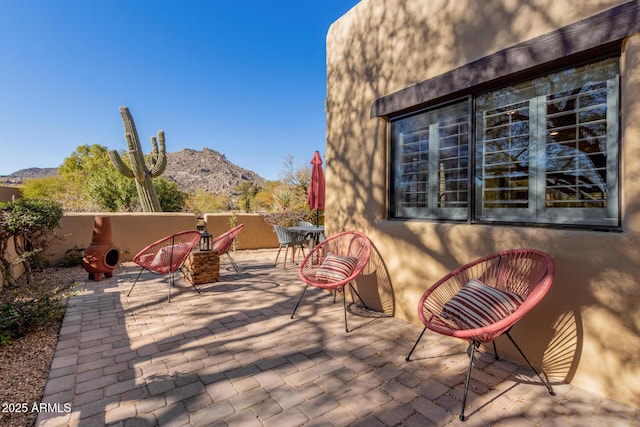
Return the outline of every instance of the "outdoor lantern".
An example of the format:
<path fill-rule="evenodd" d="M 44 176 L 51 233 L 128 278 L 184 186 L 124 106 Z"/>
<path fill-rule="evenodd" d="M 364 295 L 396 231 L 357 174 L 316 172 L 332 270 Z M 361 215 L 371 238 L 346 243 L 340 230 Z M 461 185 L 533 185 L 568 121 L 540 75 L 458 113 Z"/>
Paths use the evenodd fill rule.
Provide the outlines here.
<path fill-rule="evenodd" d="M 205 230 L 206 231 L 202 232 L 199 244 L 199 247 L 200 251 L 210 251 L 211 249 L 211 243 L 212 235 Z"/>

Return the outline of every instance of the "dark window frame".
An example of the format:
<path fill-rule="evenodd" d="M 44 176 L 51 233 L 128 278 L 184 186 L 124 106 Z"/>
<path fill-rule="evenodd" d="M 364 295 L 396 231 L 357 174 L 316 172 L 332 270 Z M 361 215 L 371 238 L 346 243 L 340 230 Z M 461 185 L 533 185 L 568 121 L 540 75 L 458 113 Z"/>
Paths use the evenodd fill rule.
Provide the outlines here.
<path fill-rule="evenodd" d="M 373 103 L 370 114 L 371 118 L 389 118 L 413 112 L 471 94 L 485 91 L 535 77 L 559 69 L 572 67 L 582 63 L 591 62 L 593 58 L 609 56 L 620 53 L 623 39 L 640 32 L 640 2 L 630 1 L 528 41 L 520 43 L 394 93 L 379 98 Z"/>
<path fill-rule="evenodd" d="M 472 142 L 473 132 L 472 107 L 473 101 L 471 95 L 415 113 L 396 117 L 388 128 L 390 145 L 389 147 L 390 163 L 398 168 L 389 171 L 389 216 L 394 219 L 426 219 L 446 221 L 469 221 L 471 212 L 471 202 L 473 194 L 471 182 L 472 166 Z M 391 133 L 395 128 L 394 123 L 423 115 L 438 114 L 437 118 L 432 117 L 432 121 L 423 121 L 423 129 L 411 129 L 411 134 L 422 133 L 429 134 L 428 141 L 424 147 L 428 153 L 428 161 L 430 168 L 421 169 L 422 175 L 429 175 L 425 182 L 426 186 L 420 193 L 425 193 L 425 206 L 419 207 L 417 202 L 413 207 L 410 202 L 406 207 L 399 206 L 402 195 L 407 189 L 396 185 L 403 173 L 396 169 L 401 167 L 402 163 L 397 157 L 401 149 L 402 142 L 397 140 Z M 466 133 L 458 135 L 467 140 L 464 150 L 458 150 L 463 145 L 455 145 L 457 150 L 466 152 L 465 156 L 454 156 L 454 163 L 463 164 L 463 168 L 443 166 L 453 158 L 441 157 L 442 152 L 448 149 L 440 144 L 442 140 L 438 137 L 442 118 L 441 112 L 456 109 L 465 110 L 464 114 L 458 118 L 464 117 L 464 122 L 456 123 L 466 128 Z M 464 192 L 450 187 L 453 181 L 459 180 L 461 174 L 465 177 Z M 432 170 L 434 163 L 440 164 L 443 170 L 439 171 Z M 445 201 L 440 197 L 446 197 L 455 193 L 454 200 Z M 419 216 L 410 216 L 412 212 L 421 212 Z M 397 136 L 401 139 L 402 132 Z M 405 151 L 402 155 L 408 155 Z M 419 181 L 411 181 L 419 184 Z M 431 141 L 432 136 L 436 139 Z M 455 148 L 450 145 L 449 149 Z"/>
<path fill-rule="evenodd" d="M 570 68 L 578 70 L 584 65 L 597 65 L 601 67 L 615 67 L 616 71 L 612 90 L 605 100 L 606 104 L 614 109 L 611 115 L 607 109 L 606 122 L 608 120 L 607 131 L 598 137 L 607 141 L 604 147 L 607 172 L 603 177 L 607 191 L 607 204 L 601 207 L 591 206 L 578 206 L 561 208 L 546 206 L 553 201 L 544 199 L 545 194 L 549 196 L 548 173 L 553 170 L 546 158 L 547 139 L 552 137 L 546 136 L 549 131 L 545 108 L 532 114 L 531 118 L 537 122 L 538 134 L 531 140 L 529 135 L 525 136 L 527 147 L 526 152 L 533 156 L 530 170 L 533 174 L 525 190 L 531 193 L 528 202 L 524 199 L 520 200 L 528 205 L 512 211 L 508 209 L 483 209 L 482 205 L 485 201 L 480 192 L 486 189 L 484 179 L 477 181 L 478 174 L 483 175 L 480 170 L 482 166 L 477 157 L 482 151 L 477 147 L 482 144 L 482 139 L 477 134 L 482 128 L 477 117 L 482 110 L 477 109 L 475 101 L 486 93 L 474 97 L 474 129 L 476 133 L 474 140 L 474 172 L 476 179 L 474 187 L 474 222 L 480 223 L 532 225 L 610 230 L 620 230 L 621 219 L 620 190 L 620 117 L 619 62 L 619 56 L 596 59 L 587 64 L 582 64 Z M 545 78 L 554 74 L 562 74 L 568 69 L 562 69 L 537 77 Z M 573 157 L 583 155 L 581 151 L 575 151 Z M 539 101 L 547 96 L 536 95 Z M 528 101 L 517 101 L 525 105 L 529 105 Z M 502 105 L 498 109 L 512 109 Z M 546 159 L 540 163 L 540 156 Z M 534 188 L 538 190 L 534 196 Z M 582 139 L 576 136 L 576 141 Z M 506 89 L 512 86 L 497 89 Z"/>
<path fill-rule="evenodd" d="M 571 68 L 612 56 L 620 57 L 624 39 L 640 31 L 640 5 L 635 1 L 631 1 L 555 31 L 511 47 L 392 94 L 376 99 L 371 110 L 371 116 L 394 120 L 404 116 L 415 114 L 474 95 L 528 80 L 566 68 Z M 488 223 L 475 219 L 476 202 L 474 181 L 470 179 L 469 216 L 468 223 Z M 556 227 L 560 225 L 551 223 L 507 222 L 488 222 L 495 224 L 520 224 L 533 226 Z M 470 178 L 474 176 L 475 142 L 471 142 L 470 152 Z M 594 229 L 619 230 L 620 219 L 617 226 L 601 228 L 595 225 L 580 226 Z M 409 219 L 393 216 L 389 202 L 388 214 L 390 219 Z M 388 198 L 392 197 L 392 185 L 389 178 Z M 389 157 L 389 168 L 394 167 Z M 618 217 L 622 212 L 618 206 Z"/>

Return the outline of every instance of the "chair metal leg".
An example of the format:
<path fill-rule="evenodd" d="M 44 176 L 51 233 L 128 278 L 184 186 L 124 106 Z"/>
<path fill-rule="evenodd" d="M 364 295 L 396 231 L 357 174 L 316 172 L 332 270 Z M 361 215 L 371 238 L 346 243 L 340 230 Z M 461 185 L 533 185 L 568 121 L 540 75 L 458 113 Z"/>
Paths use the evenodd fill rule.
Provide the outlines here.
<path fill-rule="evenodd" d="M 309 285 L 307 283 L 305 287 L 306 288 L 304 288 L 300 297 L 291 315 L 291 319 L 293 319 L 293 317 L 300 303 L 301 302 L 304 295 Z"/>
<path fill-rule="evenodd" d="M 185 273 L 182 269 L 183 268 L 179 268 L 180 272 L 181 272 L 183 277 L 187 282 L 191 284 L 191 285 L 197 293 L 201 293 L 199 289 L 195 286 L 195 284 L 190 281 L 187 277 Z"/>
<path fill-rule="evenodd" d="M 237 264 L 234 259 L 233 259 L 229 253 L 228 251 L 226 254 L 228 257 L 232 265 L 236 272 L 239 272 L 239 268 Z"/>
<path fill-rule="evenodd" d="M 416 348 L 419 342 L 427 329 L 428 328 L 424 327 L 418 338 L 415 343 L 408 355 L 407 355 L 405 359 L 406 361 L 410 361 L 410 358 L 412 354 Z"/>
<path fill-rule="evenodd" d="M 138 274 L 138 275 L 135 280 L 127 295 L 127 297 L 129 297 L 138 280 L 144 269 L 145 268 L 141 268 Z"/>
<path fill-rule="evenodd" d="M 509 339 L 525 360 L 536 374 L 541 381 L 546 387 L 550 395 L 555 396 L 555 392 L 547 380 L 545 380 L 542 376 L 529 360 L 524 353 L 516 343 L 514 339 L 511 336 L 507 330 L 506 334 Z"/>
<path fill-rule="evenodd" d="M 347 322 L 347 313 L 346 296 L 346 292 L 343 287 L 342 291 L 343 295 L 344 319 L 345 325 L 345 330 L 347 333 L 349 332 Z"/>
<path fill-rule="evenodd" d="M 345 326 L 345 330 L 347 333 L 349 332 L 347 322 L 347 310 L 346 295 L 346 291 L 343 286 L 342 290 L 341 291 L 343 295 L 344 317 Z M 355 289 L 351 283 L 348 284 L 351 289 L 356 295 L 362 304 L 366 309 L 369 309 L 365 302 L 363 300 Z M 334 303 L 335 301 L 335 293 L 334 295 Z"/>
<path fill-rule="evenodd" d="M 464 413 L 467 399 L 469 383 L 470 383 L 471 372 L 473 364 L 474 355 L 476 347 L 481 343 L 472 340 L 470 356 L 469 365 L 466 378 L 464 391 L 462 405 L 461 412 L 459 416 L 460 421 L 465 421 L 465 417 Z"/>
<path fill-rule="evenodd" d="M 500 360 L 497 350 L 496 343 L 495 345 L 495 341 L 496 340 L 492 341 L 494 352 L 496 362 L 498 360 Z"/>
<path fill-rule="evenodd" d="M 353 283 L 349 283 L 349 285 L 350 289 L 354 292 L 364 307 L 368 310 L 369 308 L 360 296 L 358 292 L 355 289 L 352 284 Z"/>

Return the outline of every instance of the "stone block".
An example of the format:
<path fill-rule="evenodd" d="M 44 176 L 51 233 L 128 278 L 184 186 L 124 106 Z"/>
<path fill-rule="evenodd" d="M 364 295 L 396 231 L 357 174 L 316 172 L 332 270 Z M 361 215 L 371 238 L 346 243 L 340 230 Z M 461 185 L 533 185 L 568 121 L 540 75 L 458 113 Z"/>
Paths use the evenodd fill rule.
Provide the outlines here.
<path fill-rule="evenodd" d="M 182 268 L 183 273 L 189 282 L 194 285 L 208 283 L 217 282 L 219 279 L 219 269 L 220 265 L 218 251 L 195 251 L 190 253 Z"/>

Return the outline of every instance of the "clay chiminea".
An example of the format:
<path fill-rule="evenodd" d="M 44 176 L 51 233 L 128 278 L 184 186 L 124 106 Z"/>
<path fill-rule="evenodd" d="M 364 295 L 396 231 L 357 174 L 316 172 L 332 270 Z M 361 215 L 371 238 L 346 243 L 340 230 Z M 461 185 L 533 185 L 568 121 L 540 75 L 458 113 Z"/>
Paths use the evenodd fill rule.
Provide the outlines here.
<path fill-rule="evenodd" d="M 118 249 L 114 247 L 112 240 L 111 223 L 111 217 L 96 216 L 94 222 L 93 235 L 91 243 L 86 249 L 83 259 L 83 267 L 89 274 L 89 280 L 100 281 L 105 277 L 109 278 L 112 277 L 112 271 L 116 268 L 119 258 L 119 253 Z"/>

